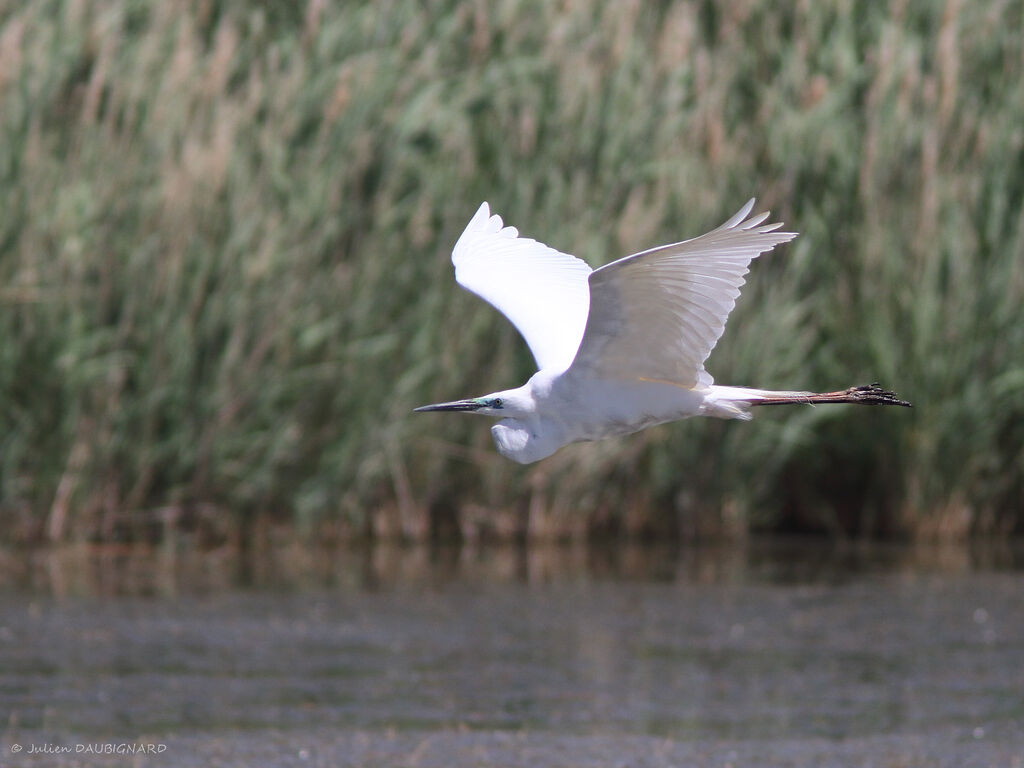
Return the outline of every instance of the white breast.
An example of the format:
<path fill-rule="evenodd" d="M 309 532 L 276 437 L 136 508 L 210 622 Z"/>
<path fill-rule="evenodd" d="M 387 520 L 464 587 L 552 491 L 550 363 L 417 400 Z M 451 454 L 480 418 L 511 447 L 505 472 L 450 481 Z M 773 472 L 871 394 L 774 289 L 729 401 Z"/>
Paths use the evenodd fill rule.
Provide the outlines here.
<path fill-rule="evenodd" d="M 492 426 L 491 433 L 498 450 L 505 457 L 522 464 L 532 463 L 551 455 L 568 442 L 559 438 L 552 429 L 543 429 L 539 425 L 532 428 L 518 419 L 505 419 Z"/>

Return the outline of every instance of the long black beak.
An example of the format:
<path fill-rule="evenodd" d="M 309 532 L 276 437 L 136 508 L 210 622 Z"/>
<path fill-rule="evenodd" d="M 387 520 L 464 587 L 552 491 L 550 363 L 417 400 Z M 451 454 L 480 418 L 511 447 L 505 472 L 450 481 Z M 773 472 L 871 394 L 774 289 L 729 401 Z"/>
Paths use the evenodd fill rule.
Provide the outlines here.
<path fill-rule="evenodd" d="M 414 409 L 414 412 L 447 411 L 475 411 L 483 406 L 473 398 L 451 402 L 421 406 Z"/>

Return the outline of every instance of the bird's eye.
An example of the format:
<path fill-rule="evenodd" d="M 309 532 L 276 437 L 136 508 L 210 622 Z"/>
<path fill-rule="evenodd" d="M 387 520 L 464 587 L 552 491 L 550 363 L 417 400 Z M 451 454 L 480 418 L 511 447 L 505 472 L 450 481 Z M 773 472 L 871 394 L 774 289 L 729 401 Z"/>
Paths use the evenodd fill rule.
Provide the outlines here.
<path fill-rule="evenodd" d="M 492 407 L 497 408 L 501 408 L 503 403 L 502 399 L 500 398 L 494 398 L 491 403 Z"/>

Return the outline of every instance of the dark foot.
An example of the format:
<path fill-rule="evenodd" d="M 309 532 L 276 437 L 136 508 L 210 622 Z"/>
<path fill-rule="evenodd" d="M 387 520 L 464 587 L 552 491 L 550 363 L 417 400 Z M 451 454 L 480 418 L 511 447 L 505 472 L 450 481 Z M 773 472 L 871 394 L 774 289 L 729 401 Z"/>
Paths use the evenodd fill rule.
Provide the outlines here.
<path fill-rule="evenodd" d="M 899 399 L 895 392 L 882 389 L 877 383 L 852 387 L 844 393 L 850 397 L 850 402 L 874 405 L 894 405 L 906 407 L 912 407 L 912 403 Z"/>

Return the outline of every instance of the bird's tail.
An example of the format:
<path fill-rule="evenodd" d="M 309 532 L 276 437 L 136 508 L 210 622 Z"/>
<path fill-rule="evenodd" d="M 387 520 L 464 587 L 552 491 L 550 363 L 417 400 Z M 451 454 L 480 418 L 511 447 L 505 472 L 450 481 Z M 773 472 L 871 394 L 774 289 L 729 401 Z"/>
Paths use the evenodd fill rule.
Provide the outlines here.
<path fill-rule="evenodd" d="M 729 418 L 749 419 L 750 415 L 747 409 L 755 406 L 793 404 L 824 404 L 847 403 L 874 405 L 892 405 L 911 407 L 911 403 L 900 399 L 895 392 L 884 390 L 877 383 L 869 385 L 856 386 L 840 391 L 821 393 L 801 391 L 779 391 L 712 385 L 704 406 L 707 415 Z"/>

